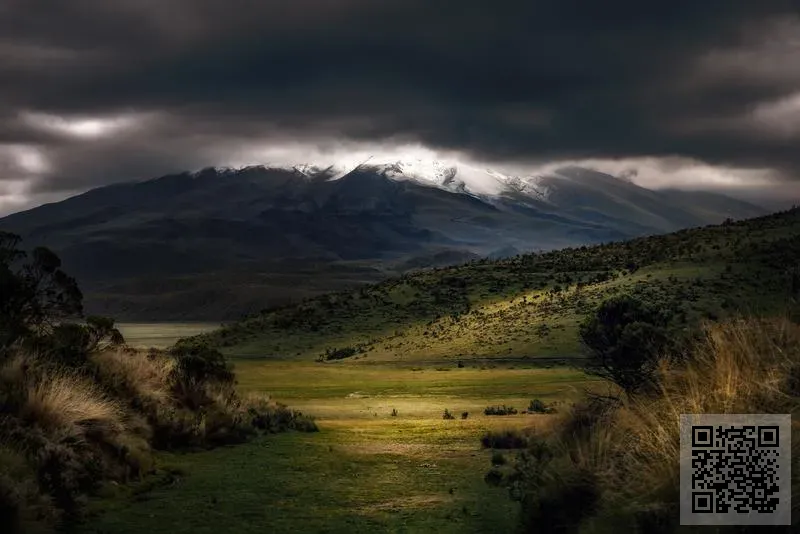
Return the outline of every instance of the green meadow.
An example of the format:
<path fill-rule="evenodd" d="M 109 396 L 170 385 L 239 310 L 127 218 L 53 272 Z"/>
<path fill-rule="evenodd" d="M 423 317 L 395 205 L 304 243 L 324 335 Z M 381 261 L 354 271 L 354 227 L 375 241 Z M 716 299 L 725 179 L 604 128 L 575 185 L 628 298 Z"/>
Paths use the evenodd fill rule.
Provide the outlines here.
<path fill-rule="evenodd" d="M 123 335 L 128 345 L 135 348 L 165 348 L 175 344 L 179 339 L 212 331 L 221 325 L 214 323 L 129 323 L 123 322 L 116 325 Z"/>
<path fill-rule="evenodd" d="M 480 438 L 489 430 L 546 426 L 551 415 L 484 416 L 483 409 L 490 405 L 510 404 L 522 412 L 534 397 L 555 405 L 577 399 L 589 383 L 581 372 L 564 368 L 547 369 L 520 365 L 416 368 L 390 364 L 356 365 L 235 360 L 240 389 L 244 394 L 268 392 L 277 400 L 316 417 L 321 432 L 310 434 L 293 432 L 264 437 L 243 445 L 183 454 L 159 453 L 160 468 L 174 473 L 164 485 L 146 480 L 139 491 L 109 487 L 104 497 L 92 503 L 93 514 L 79 532 L 98 533 L 309 532 L 512 532 L 518 523 L 516 503 L 511 501 L 506 490 L 489 487 L 482 479 L 491 466 L 492 452 L 481 448 Z M 445 408 L 456 416 L 452 421 L 441 418 Z"/>

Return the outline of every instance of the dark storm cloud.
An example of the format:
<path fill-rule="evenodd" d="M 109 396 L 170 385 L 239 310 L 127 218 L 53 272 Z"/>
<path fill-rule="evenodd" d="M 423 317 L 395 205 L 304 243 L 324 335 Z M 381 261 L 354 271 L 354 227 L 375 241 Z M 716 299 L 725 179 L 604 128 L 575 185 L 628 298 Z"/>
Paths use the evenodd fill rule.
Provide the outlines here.
<path fill-rule="evenodd" d="M 528 160 L 681 156 L 723 166 L 774 168 L 791 177 L 800 167 L 797 130 L 775 134 L 771 124 L 751 124 L 751 110 L 800 92 L 797 4 L 791 0 L 675 0 L 671 1 L 485 0 L 219 0 L 70 0 L 5 0 L 0 7 L 0 119 L 0 143 L 40 147 L 50 164 L 35 187 L 36 191 L 68 190 L 214 163 L 224 148 L 260 140 L 269 145 L 291 140 L 347 139 L 369 141 L 416 141 L 431 147 L 458 150 L 486 160 Z M 69 118 L 148 114 L 143 124 L 96 136 L 50 131 L 25 119 L 30 112 Z"/>

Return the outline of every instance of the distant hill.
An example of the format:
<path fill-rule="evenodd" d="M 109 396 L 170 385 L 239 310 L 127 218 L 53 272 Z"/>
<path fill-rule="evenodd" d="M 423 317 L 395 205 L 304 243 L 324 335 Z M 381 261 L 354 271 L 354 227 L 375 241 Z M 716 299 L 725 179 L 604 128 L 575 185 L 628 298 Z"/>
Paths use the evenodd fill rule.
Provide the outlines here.
<path fill-rule="evenodd" d="M 461 262 L 469 258 L 606 242 L 763 214 L 762 208 L 715 194 L 651 191 L 612 176 L 581 168 L 566 168 L 547 176 L 511 176 L 487 170 L 450 166 L 436 162 L 373 162 L 350 169 L 306 165 L 289 168 L 252 167 L 236 170 L 212 169 L 102 187 L 77 196 L 0 219 L 0 228 L 22 235 L 27 246 L 45 245 L 54 249 L 85 290 L 87 310 L 128 320 L 229 319 L 270 306 L 376 281 L 414 269 Z"/>
<path fill-rule="evenodd" d="M 679 330 L 703 321 L 738 314 L 784 313 L 800 300 L 800 208 L 769 216 L 589 247 L 580 247 L 491 261 L 484 259 L 465 264 L 405 275 L 353 291 L 340 292 L 310 299 L 298 305 L 269 310 L 186 342 L 202 341 L 223 348 L 227 354 L 242 357 L 316 359 L 331 353 L 350 355 L 346 361 L 369 362 L 386 360 L 414 362 L 455 360 L 474 358 L 567 358 L 581 356 L 576 325 L 605 298 L 621 293 L 632 294 L 668 313 Z"/>

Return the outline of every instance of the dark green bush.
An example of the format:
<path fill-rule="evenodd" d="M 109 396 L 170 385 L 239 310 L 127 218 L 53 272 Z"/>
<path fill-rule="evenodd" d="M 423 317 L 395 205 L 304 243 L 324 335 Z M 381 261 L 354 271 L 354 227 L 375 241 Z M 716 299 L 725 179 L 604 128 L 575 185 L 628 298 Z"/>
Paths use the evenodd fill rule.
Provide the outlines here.
<path fill-rule="evenodd" d="M 358 349 L 354 347 L 344 347 L 342 348 L 332 348 L 326 349 L 325 356 L 325 360 L 336 360 L 345 359 L 353 356 L 358 353 Z"/>
<path fill-rule="evenodd" d="M 594 515 L 600 495 L 595 477 L 592 472 L 576 470 L 562 477 L 551 479 L 544 479 L 545 483 L 527 487 L 520 497 L 523 527 L 526 532 L 547 533 L 577 533 L 584 519 Z"/>
<path fill-rule="evenodd" d="M 488 416 L 497 416 L 514 415 L 518 413 L 516 409 L 509 406 L 504 405 L 500 406 L 490 406 L 484 409 L 484 414 Z"/>
<path fill-rule="evenodd" d="M 492 455 L 491 462 L 493 466 L 501 466 L 506 464 L 507 460 L 504 454 L 500 452 L 494 452 Z"/>
<path fill-rule="evenodd" d="M 270 403 L 264 402 L 249 406 L 247 412 L 250 419 L 250 423 L 253 427 L 263 431 L 271 433 L 282 432 L 288 430 L 294 430 L 306 432 L 314 432 L 318 431 L 318 427 L 312 418 L 303 414 L 299 411 L 289 409 L 287 406 L 279 403 Z"/>
<path fill-rule="evenodd" d="M 547 405 L 542 401 L 538 399 L 533 399 L 530 403 L 527 411 L 530 413 L 540 413 L 545 414 L 550 413 L 554 413 L 555 409 Z"/>
<path fill-rule="evenodd" d="M 527 447 L 529 440 L 528 436 L 517 430 L 505 430 L 500 432 L 494 431 L 488 431 L 481 439 L 481 443 L 484 448 L 501 449 L 521 449 Z"/>
<path fill-rule="evenodd" d="M 233 383 L 235 377 L 231 366 L 219 351 L 205 345 L 177 345 L 169 352 L 176 360 L 176 379 L 185 381 Z"/>
<path fill-rule="evenodd" d="M 651 385 L 659 357 L 664 355 L 670 348 L 670 337 L 667 328 L 667 318 L 654 308 L 629 295 L 622 295 L 608 299 L 601 304 L 594 315 L 590 316 L 580 325 L 579 334 L 582 342 L 589 352 L 588 372 L 612 381 L 628 393 L 633 393 Z"/>

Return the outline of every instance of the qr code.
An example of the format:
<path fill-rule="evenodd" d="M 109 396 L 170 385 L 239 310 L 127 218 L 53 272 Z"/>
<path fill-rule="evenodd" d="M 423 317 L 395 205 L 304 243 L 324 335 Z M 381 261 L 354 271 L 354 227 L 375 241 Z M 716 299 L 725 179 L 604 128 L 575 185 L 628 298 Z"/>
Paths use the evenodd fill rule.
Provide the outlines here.
<path fill-rule="evenodd" d="M 770 414 L 683 414 L 681 418 L 681 484 L 680 507 L 681 525 L 789 525 L 791 521 L 791 457 L 791 416 Z"/>

